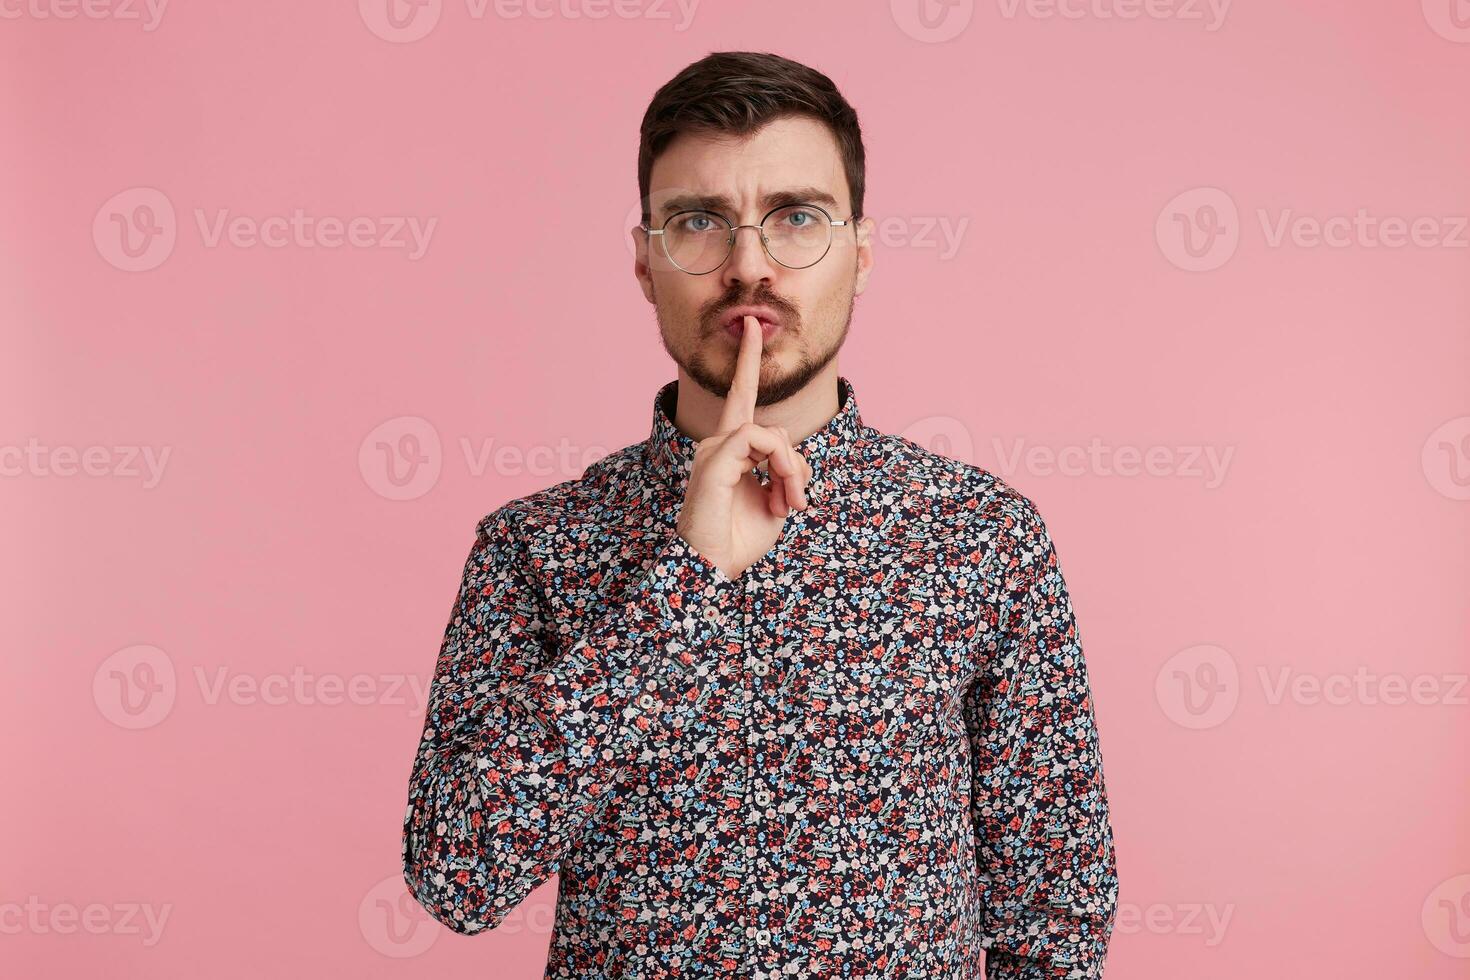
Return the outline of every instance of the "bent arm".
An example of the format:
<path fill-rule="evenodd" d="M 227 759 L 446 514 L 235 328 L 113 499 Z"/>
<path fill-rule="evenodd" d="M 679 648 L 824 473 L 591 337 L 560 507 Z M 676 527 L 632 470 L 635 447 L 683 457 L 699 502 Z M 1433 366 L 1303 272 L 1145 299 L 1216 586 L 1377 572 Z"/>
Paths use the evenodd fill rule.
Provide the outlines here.
<path fill-rule="evenodd" d="M 738 586 L 672 531 L 649 569 L 627 589 L 620 603 L 559 656 L 525 572 L 518 565 L 508 512 L 503 508 L 480 522 L 436 664 L 422 737 L 413 764 L 402 841 L 403 870 L 409 891 L 437 921 L 464 935 L 490 929 L 557 870 L 645 743 L 685 723 L 699 691 L 718 665 L 723 617 L 731 609 Z"/>

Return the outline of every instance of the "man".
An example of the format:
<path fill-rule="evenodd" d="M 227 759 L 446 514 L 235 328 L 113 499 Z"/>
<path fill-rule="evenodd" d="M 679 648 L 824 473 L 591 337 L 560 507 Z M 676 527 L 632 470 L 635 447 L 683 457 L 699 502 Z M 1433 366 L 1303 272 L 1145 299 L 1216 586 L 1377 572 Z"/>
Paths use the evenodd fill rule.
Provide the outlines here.
<path fill-rule="evenodd" d="M 493 928 L 538 885 L 561 873 L 547 978 L 783 977 L 1098 978 L 1115 918 L 1117 884 L 1112 832 L 1087 676 L 1073 611 L 1047 529 L 1030 500 L 986 471 L 865 425 L 836 355 L 873 266 L 871 219 L 862 218 L 864 153 L 855 113 L 824 74 L 772 54 L 718 53 L 692 64 L 657 92 L 643 120 L 638 180 L 646 207 L 634 267 L 679 374 L 655 394 L 650 436 L 597 462 L 581 477 L 507 503 L 480 521 L 436 668 L 404 826 L 403 866 L 409 890 L 439 922 L 465 935 Z"/>

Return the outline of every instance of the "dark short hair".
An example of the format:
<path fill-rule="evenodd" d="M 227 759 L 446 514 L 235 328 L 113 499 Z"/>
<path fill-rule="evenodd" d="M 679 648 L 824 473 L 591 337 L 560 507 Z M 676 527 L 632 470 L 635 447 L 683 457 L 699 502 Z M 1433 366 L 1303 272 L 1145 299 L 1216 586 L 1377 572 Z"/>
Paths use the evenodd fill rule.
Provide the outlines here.
<path fill-rule="evenodd" d="M 807 66 L 775 54 L 752 52 L 715 52 L 689 65 L 656 91 L 641 122 L 638 173 L 643 222 L 648 223 L 650 180 L 654 161 L 680 133 L 750 135 L 775 119 L 791 115 L 808 115 L 826 124 L 833 132 L 842 158 L 854 216 L 861 217 L 864 193 L 865 155 L 857 114 L 827 76 Z"/>

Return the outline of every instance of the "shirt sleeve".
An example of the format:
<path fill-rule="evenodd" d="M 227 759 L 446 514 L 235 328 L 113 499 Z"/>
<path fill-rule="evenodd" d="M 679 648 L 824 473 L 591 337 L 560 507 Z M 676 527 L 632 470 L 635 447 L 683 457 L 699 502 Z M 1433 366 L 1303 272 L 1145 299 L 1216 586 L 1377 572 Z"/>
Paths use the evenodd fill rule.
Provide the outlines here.
<path fill-rule="evenodd" d="M 436 663 L 421 740 L 413 762 L 402 839 L 403 872 L 410 893 L 438 921 L 457 933 L 472 934 L 493 928 L 533 890 L 555 873 L 640 751 L 689 723 L 701 689 L 716 673 L 727 620 L 734 623 L 738 586 L 671 529 L 649 568 L 627 588 L 614 608 L 578 636 L 557 641 L 517 556 L 508 510 L 504 508 L 480 521 Z"/>
<path fill-rule="evenodd" d="M 1028 505 L 1018 517 L 1006 518 L 1009 553 L 1003 565 L 999 623 L 981 657 L 982 668 L 963 705 L 973 764 L 972 810 L 983 899 L 983 936 L 989 980 L 1078 980 L 1101 977 L 1115 917 L 1118 887 L 1112 829 L 1088 678 L 1074 613 L 1050 535 L 1039 515 Z"/>

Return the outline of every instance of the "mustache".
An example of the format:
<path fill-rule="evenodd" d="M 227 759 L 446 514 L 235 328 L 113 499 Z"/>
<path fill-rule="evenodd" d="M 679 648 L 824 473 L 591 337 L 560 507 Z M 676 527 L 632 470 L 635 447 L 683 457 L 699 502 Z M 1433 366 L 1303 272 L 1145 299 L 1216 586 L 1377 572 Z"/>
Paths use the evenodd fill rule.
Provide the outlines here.
<path fill-rule="evenodd" d="M 705 309 L 700 316 L 700 320 L 707 332 L 718 329 L 725 313 L 732 309 L 742 306 L 763 306 L 768 307 L 779 315 L 788 329 L 798 325 L 801 317 L 795 305 L 771 293 L 759 292 L 750 296 L 735 295 L 721 298 Z"/>

